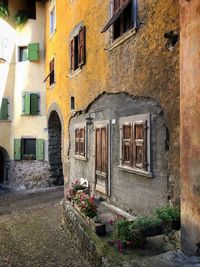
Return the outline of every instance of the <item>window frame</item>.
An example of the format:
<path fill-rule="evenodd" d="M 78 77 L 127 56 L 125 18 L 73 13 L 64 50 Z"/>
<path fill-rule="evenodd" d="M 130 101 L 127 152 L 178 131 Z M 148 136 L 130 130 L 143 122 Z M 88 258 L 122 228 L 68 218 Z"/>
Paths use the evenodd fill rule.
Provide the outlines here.
<path fill-rule="evenodd" d="M 34 158 L 30 159 L 32 160 L 36 160 L 36 156 L 37 152 L 36 149 L 37 151 L 36 145 L 37 147 L 37 138 L 33 138 L 29 137 L 30 138 L 23 138 L 22 136 L 21 141 L 21 156 L 22 160 L 29 160 L 25 158 L 24 159 L 25 155 L 29 156 L 34 155 Z M 25 142 L 27 141 L 31 141 L 29 140 L 33 140 L 35 141 L 34 145 L 35 153 L 33 154 L 29 154 L 25 153 Z"/>
<path fill-rule="evenodd" d="M 55 63 L 56 65 L 55 57 L 52 57 L 50 61 L 49 62 L 49 87 L 53 87 L 54 86 L 56 82 L 55 77 L 56 77 L 55 74 Z M 53 65 L 54 67 L 52 71 L 51 69 L 51 64 L 53 61 Z M 53 81 L 51 84 L 51 80 L 52 76 L 51 78 L 52 73 L 53 71 Z"/>
<path fill-rule="evenodd" d="M 17 59 L 18 63 L 26 62 L 30 61 L 28 59 L 28 45 L 21 45 L 19 46 L 18 47 L 18 54 Z M 26 49 L 27 51 L 27 59 L 25 60 L 21 60 L 21 54 L 22 56 L 21 51 L 22 49 Z"/>
<path fill-rule="evenodd" d="M 80 160 L 87 161 L 87 150 L 88 138 L 87 129 L 87 125 L 86 123 L 82 123 L 80 124 L 76 124 L 74 127 L 74 132 L 73 130 L 74 138 L 74 158 Z M 76 131 L 78 130 L 83 130 L 84 132 L 84 154 L 81 153 L 79 149 L 78 154 L 76 151 Z M 79 139 L 79 145 L 80 143 L 80 137 Z"/>
<path fill-rule="evenodd" d="M 22 115 L 25 116 L 40 116 L 41 114 L 41 97 L 40 92 L 28 91 L 24 91 L 22 95 Z M 31 114 L 31 95 L 33 95 L 34 94 L 38 96 L 38 113 L 36 114 Z M 25 96 L 26 94 L 30 94 L 30 112 L 29 114 L 25 114 Z"/>
<path fill-rule="evenodd" d="M 119 122 L 120 130 L 120 156 L 119 169 L 126 171 L 140 174 L 144 176 L 151 177 L 152 177 L 151 167 L 150 148 L 151 150 L 150 136 L 151 128 L 150 121 L 151 115 L 149 114 L 138 114 L 140 115 L 135 115 L 127 117 L 124 117 L 120 118 Z M 146 146 L 146 152 L 143 152 L 143 157 L 147 158 L 146 159 L 146 169 L 139 167 L 136 166 L 136 159 L 134 159 L 134 156 L 136 156 L 136 141 L 135 136 L 131 136 L 131 142 L 130 146 L 132 151 L 130 152 L 132 157 L 130 164 L 124 164 L 123 161 L 123 148 L 122 150 L 123 144 L 123 126 L 126 125 L 131 125 L 131 130 L 133 135 L 134 133 L 134 129 L 132 128 L 136 126 L 134 125 L 142 125 L 145 121 L 146 125 L 147 126 L 144 126 L 146 129 L 142 139 L 140 139 L 144 141 L 146 137 L 146 144 L 143 144 L 143 146 Z"/>
<path fill-rule="evenodd" d="M 86 27 L 82 24 L 81 24 L 76 27 L 75 28 L 70 36 L 69 46 L 70 62 L 70 74 L 72 74 L 76 73 L 85 65 L 86 61 Z"/>
<path fill-rule="evenodd" d="M 56 1 L 54 0 L 52 1 L 51 2 L 49 8 L 49 35 L 51 39 L 54 34 L 55 34 L 56 30 L 57 23 L 56 22 Z M 52 18 L 51 14 L 54 14 L 53 27 L 52 24 Z"/>

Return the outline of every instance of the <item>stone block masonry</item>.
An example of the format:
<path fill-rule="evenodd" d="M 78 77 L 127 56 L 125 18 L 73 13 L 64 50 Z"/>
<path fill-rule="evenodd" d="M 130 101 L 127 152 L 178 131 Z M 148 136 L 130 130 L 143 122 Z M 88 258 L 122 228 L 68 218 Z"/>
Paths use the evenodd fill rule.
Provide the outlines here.
<path fill-rule="evenodd" d="M 18 188 L 16 187 L 23 189 L 31 189 L 37 187 L 47 187 L 51 185 L 52 184 L 49 172 L 49 163 L 45 161 L 27 160 L 23 160 L 21 161 L 11 161 L 10 176 L 9 181 L 9 185 Z"/>

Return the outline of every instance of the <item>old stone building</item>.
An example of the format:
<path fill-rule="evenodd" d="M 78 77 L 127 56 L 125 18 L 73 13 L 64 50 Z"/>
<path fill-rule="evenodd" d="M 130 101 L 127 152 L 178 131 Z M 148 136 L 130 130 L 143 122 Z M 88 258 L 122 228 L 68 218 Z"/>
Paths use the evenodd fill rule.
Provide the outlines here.
<path fill-rule="evenodd" d="M 179 152 L 179 6 L 178 1 L 121 1 L 52 1 L 46 3 L 46 67 L 47 107 L 50 149 L 49 154 L 50 163 L 53 173 L 55 160 L 62 163 L 66 186 L 74 179 L 85 178 L 89 180 L 93 193 L 106 199 L 113 204 L 133 214 L 140 214 L 149 212 L 157 206 L 170 202 L 177 205 L 180 197 Z M 52 130 L 59 133 L 58 147 L 52 135 Z M 62 146 L 62 151 L 55 153 L 51 160 L 51 151 L 59 150 Z M 58 126 L 53 120 L 57 117 Z"/>
<path fill-rule="evenodd" d="M 51 183 L 48 170 L 47 150 L 46 113 L 46 99 L 45 86 L 43 82 L 45 76 L 44 61 L 44 27 L 45 23 L 44 10 L 44 3 L 41 1 L 0 1 L 1 5 L 1 10 L 8 10 L 10 16 L 4 16 L 1 12 L 0 25 L 0 56 L 1 60 L 0 69 L 1 80 L 0 87 L 2 102 L 0 116 L 0 183 L 11 186 L 23 188 L 42 187 L 49 186 Z"/>

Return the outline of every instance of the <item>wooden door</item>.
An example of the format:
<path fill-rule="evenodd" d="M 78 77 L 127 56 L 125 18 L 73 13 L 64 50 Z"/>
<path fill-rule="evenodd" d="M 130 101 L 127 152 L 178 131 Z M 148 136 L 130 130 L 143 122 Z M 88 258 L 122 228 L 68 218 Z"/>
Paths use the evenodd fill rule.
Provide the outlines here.
<path fill-rule="evenodd" d="M 108 193 L 108 128 L 107 124 L 102 126 L 96 126 L 95 131 L 95 189 L 100 192 L 107 195 Z"/>

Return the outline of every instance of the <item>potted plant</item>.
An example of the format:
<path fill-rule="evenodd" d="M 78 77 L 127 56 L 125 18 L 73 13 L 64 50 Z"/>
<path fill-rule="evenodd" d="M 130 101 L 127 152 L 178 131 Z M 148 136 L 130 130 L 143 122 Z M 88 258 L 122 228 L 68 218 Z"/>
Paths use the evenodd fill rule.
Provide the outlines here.
<path fill-rule="evenodd" d="M 22 26 L 26 23 L 28 19 L 28 15 L 26 10 L 19 10 L 15 16 L 14 17 L 16 26 Z"/>
<path fill-rule="evenodd" d="M 177 208 L 168 206 L 164 207 L 158 208 L 155 210 L 155 216 L 156 214 L 157 218 L 161 220 L 162 222 L 163 227 L 167 230 L 171 229 L 178 230 L 180 229 L 180 212 Z"/>
<path fill-rule="evenodd" d="M 9 12 L 8 8 L 5 4 L 1 3 L 0 4 L 0 17 L 5 19 L 6 18 L 9 16 Z"/>

